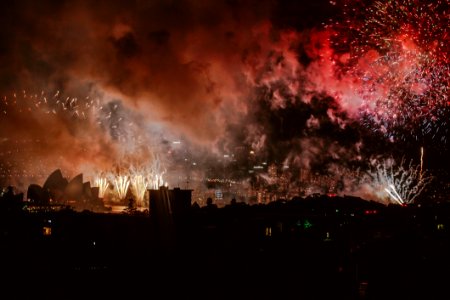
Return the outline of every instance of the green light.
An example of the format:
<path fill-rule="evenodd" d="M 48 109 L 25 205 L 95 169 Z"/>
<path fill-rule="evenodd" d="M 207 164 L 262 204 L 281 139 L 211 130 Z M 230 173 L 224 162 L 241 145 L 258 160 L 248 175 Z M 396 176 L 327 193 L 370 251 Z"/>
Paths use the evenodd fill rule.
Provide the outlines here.
<path fill-rule="evenodd" d="M 303 225 L 304 229 L 308 229 L 312 227 L 312 224 L 307 220 L 305 220 Z"/>

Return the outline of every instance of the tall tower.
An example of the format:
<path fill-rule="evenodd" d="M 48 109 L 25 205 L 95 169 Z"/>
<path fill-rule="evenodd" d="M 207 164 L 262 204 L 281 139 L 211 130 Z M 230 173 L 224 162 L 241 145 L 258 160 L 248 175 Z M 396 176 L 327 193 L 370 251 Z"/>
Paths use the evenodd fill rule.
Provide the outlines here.
<path fill-rule="evenodd" d="M 161 186 L 158 190 L 152 189 L 149 190 L 150 202 L 149 206 L 150 208 L 150 215 L 153 217 L 160 217 L 164 215 L 172 215 L 176 218 L 183 215 L 187 213 L 191 206 L 192 190 L 176 188 L 170 190 L 166 187 Z"/>
<path fill-rule="evenodd" d="M 191 200 L 192 190 L 184 190 L 177 188 L 170 190 L 166 187 L 161 186 L 158 190 L 153 189 L 149 190 L 150 201 L 149 205 L 150 209 L 150 216 L 154 226 L 155 234 L 163 251 L 172 251 L 175 245 L 176 239 L 176 232 L 182 229 L 183 225 L 188 215 L 191 205 Z"/>

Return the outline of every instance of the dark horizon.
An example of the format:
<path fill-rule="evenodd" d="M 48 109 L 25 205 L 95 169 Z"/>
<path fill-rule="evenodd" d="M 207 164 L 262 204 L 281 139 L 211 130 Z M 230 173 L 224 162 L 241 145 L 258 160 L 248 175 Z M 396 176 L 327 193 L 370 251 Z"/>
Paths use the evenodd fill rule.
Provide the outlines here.
<path fill-rule="evenodd" d="M 435 299 L 448 297 L 446 269 L 450 266 L 448 233 L 450 210 L 449 203 L 405 206 L 391 205 L 387 206 L 353 197 L 340 198 L 323 196 L 272 202 L 265 205 L 250 205 L 234 202 L 221 209 L 210 203 L 202 208 L 191 204 L 190 193 L 182 190 L 167 195 L 164 189 L 153 193 L 150 214 L 128 210 L 120 214 L 95 213 L 87 211 L 79 212 L 66 208 L 56 211 L 43 210 L 25 211 L 9 196 L 0 196 L 0 254 L 3 258 L 2 269 L 6 275 L 2 282 L 3 292 L 16 298 L 43 297 L 50 299 L 119 296 L 129 299 L 140 299 L 144 296 L 157 296 L 197 298 L 227 299 L 231 298 L 288 299 L 303 297 L 309 299 L 328 299 L 332 297 L 348 299 L 396 299 L 403 297 L 431 297 Z"/>

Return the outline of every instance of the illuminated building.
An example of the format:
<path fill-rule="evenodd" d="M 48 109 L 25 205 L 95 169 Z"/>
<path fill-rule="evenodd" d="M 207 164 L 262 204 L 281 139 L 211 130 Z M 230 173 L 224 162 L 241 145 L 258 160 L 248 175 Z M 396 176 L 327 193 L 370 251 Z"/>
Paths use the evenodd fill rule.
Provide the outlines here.
<path fill-rule="evenodd" d="M 268 168 L 268 174 L 270 179 L 274 181 L 277 179 L 277 166 L 275 164 L 271 164 Z"/>

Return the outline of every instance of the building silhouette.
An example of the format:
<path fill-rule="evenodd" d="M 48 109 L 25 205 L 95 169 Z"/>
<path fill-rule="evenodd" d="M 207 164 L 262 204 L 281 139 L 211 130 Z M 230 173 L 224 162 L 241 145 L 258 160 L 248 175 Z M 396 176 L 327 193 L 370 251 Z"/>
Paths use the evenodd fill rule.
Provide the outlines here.
<path fill-rule="evenodd" d="M 176 188 L 170 190 L 169 188 L 161 186 L 158 190 L 153 189 L 149 190 L 149 200 L 150 214 L 154 227 L 155 235 L 163 251 L 170 251 L 174 249 L 177 232 L 179 232 L 189 215 L 191 204 L 192 190 Z"/>

